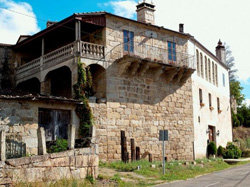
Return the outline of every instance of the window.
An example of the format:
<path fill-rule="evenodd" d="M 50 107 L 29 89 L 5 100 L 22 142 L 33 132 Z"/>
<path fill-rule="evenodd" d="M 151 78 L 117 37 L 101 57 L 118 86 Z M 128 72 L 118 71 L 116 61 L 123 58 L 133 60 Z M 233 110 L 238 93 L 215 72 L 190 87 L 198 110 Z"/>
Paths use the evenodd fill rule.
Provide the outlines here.
<path fill-rule="evenodd" d="M 208 72 L 209 82 L 211 82 L 211 63 L 209 58 L 208 60 Z"/>
<path fill-rule="evenodd" d="M 134 50 L 134 32 L 129 31 L 125 30 L 123 31 L 124 39 L 124 51 L 128 52 L 132 52 L 133 54 Z"/>
<path fill-rule="evenodd" d="M 212 97 L 210 93 L 209 93 L 208 97 L 209 95 L 209 106 L 211 109 L 212 105 Z"/>
<path fill-rule="evenodd" d="M 196 50 L 197 60 L 196 58 L 197 62 L 197 75 L 200 76 L 200 71 L 199 58 L 199 52 L 200 51 Z"/>
<path fill-rule="evenodd" d="M 215 84 L 215 75 L 214 66 L 214 62 L 212 62 L 212 81 L 213 79 L 212 83 Z"/>
<path fill-rule="evenodd" d="M 207 81 L 208 79 L 208 74 L 207 61 L 207 57 L 205 55 L 205 77 Z"/>
<path fill-rule="evenodd" d="M 176 43 L 170 42 L 168 40 L 168 57 L 169 61 L 173 61 L 176 62 Z"/>
<path fill-rule="evenodd" d="M 218 71 L 217 64 L 215 64 L 215 81 L 217 87 L 218 85 Z"/>
<path fill-rule="evenodd" d="M 220 100 L 221 99 L 217 98 L 217 107 L 219 114 L 221 112 L 220 107 Z"/>
<path fill-rule="evenodd" d="M 223 85 L 225 88 L 225 74 L 223 72 L 222 76 L 223 80 Z"/>
<path fill-rule="evenodd" d="M 204 73 L 203 64 L 203 56 L 201 52 L 200 55 L 200 65 L 201 73 L 201 77 L 204 77 Z"/>
<path fill-rule="evenodd" d="M 199 95 L 200 105 L 204 104 L 203 103 L 202 90 L 203 89 L 199 89 Z"/>

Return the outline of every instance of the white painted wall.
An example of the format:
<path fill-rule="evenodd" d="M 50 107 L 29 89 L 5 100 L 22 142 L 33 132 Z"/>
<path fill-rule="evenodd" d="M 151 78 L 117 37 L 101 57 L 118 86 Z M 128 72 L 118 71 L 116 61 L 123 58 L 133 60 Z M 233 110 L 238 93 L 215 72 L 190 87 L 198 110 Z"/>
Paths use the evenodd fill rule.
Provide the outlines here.
<path fill-rule="evenodd" d="M 219 145 L 226 146 L 227 142 L 232 140 L 232 132 L 230 104 L 229 78 L 227 69 L 223 67 L 220 63 L 209 54 L 207 53 L 201 48 L 196 45 L 190 40 L 188 44 L 189 54 L 194 54 L 195 67 L 197 66 L 196 57 L 196 49 L 202 53 L 203 58 L 204 78 L 197 75 L 197 71 L 194 72 L 192 76 L 192 83 L 193 105 L 194 133 L 194 148 L 196 158 L 201 158 L 206 156 L 206 150 L 208 137 L 207 128 L 208 130 L 208 125 L 215 126 L 216 133 L 219 129 L 220 134 L 216 136 L 216 143 L 218 148 Z M 218 86 L 217 86 L 205 79 L 205 62 L 204 57 L 210 58 L 210 61 L 216 63 L 218 68 Z M 206 106 L 201 107 L 199 97 L 199 89 L 202 89 L 203 98 L 203 102 Z M 212 97 L 212 105 L 215 110 L 210 110 L 209 105 L 209 99 L 208 94 L 211 93 Z M 220 109 L 223 111 L 220 113 L 218 112 L 217 107 L 217 96 L 220 100 Z M 223 72 L 225 75 L 225 86 L 223 86 L 223 80 L 222 76 Z M 200 117 L 200 122 L 198 122 L 198 117 Z"/>

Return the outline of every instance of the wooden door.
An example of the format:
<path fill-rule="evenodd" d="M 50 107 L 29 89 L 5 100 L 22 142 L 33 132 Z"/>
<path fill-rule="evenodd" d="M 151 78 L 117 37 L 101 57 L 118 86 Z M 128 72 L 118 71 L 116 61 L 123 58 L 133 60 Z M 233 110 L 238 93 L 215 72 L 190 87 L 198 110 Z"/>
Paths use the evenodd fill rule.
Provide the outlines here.
<path fill-rule="evenodd" d="M 214 133 L 216 131 L 213 129 L 216 129 L 212 126 L 210 126 L 208 127 L 209 131 L 209 142 L 213 141 L 214 143 L 215 141 Z"/>

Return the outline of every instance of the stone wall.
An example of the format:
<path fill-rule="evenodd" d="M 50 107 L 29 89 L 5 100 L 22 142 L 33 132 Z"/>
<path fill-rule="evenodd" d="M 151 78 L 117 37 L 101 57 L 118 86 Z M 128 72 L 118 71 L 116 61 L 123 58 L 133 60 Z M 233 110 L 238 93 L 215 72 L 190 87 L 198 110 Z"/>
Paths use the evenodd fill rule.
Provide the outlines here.
<path fill-rule="evenodd" d="M 143 76 L 119 75 L 118 72 L 119 66 L 112 65 L 107 70 L 107 104 L 99 104 L 91 103 L 95 119 L 96 127 L 96 138 L 100 148 L 100 159 L 107 160 L 118 160 L 121 158 L 120 135 L 120 131 L 123 130 L 126 132 L 128 147 L 128 151 L 130 148 L 130 138 L 134 138 L 136 145 L 141 148 L 141 153 L 148 151 L 153 154 L 153 159 L 160 160 L 162 153 L 162 143 L 158 140 L 159 130 L 165 129 L 169 129 L 169 140 L 166 144 L 166 154 L 169 159 L 185 159 L 189 160 L 193 158 L 193 124 L 191 79 L 182 85 L 165 83 L 164 79 L 154 80 L 152 73 L 150 71 Z"/>
<path fill-rule="evenodd" d="M 92 147 L 90 148 L 77 149 L 64 152 L 48 154 L 46 155 L 27 157 L 15 159 L 9 159 L 4 162 L 0 162 L 0 185 L 7 185 L 16 183 L 21 182 L 33 182 L 54 181 L 62 179 L 73 178 L 78 179 L 82 179 L 89 175 L 93 176 L 95 179 L 98 175 L 98 166 L 99 162 L 98 153 L 98 147 Z"/>
<path fill-rule="evenodd" d="M 44 102 L 21 100 L 0 99 L 0 130 L 5 130 L 7 139 L 14 139 L 14 140 L 26 143 L 26 153 L 29 155 L 38 155 L 38 144 L 37 131 L 39 126 L 38 123 L 38 108 L 60 109 L 67 110 L 71 110 L 71 123 L 78 127 L 78 119 L 74 111 L 75 106 L 71 104 L 67 104 L 55 102 Z"/>

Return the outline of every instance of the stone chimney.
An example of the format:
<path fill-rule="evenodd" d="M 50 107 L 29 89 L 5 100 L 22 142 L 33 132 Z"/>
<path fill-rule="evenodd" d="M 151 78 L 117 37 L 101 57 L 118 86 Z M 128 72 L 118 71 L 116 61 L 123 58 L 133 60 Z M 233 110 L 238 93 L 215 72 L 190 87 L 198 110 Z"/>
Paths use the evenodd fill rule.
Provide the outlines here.
<path fill-rule="evenodd" d="M 179 32 L 183 33 L 184 31 L 184 24 L 180 23 L 179 26 Z"/>
<path fill-rule="evenodd" d="M 47 21 L 46 26 L 47 28 L 57 23 L 58 22 L 52 21 Z"/>
<path fill-rule="evenodd" d="M 148 23 L 154 25 L 155 23 L 155 19 L 154 15 L 155 9 L 154 10 L 155 6 L 155 5 L 152 4 L 154 3 L 148 3 L 144 0 L 142 0 L 144 1 L 140 3 L 136 6 L 137 8 L 137 21 L 145 23 Z"/>
<path fill-rule="evenodd" d="M 225 46 L 223 46 L 221 41 L 219 40 L 218 44 L 216 48 L 216 55 L 219 60 L 221 60 L 221 62 L 226 63 L 226 57 Z"/>

